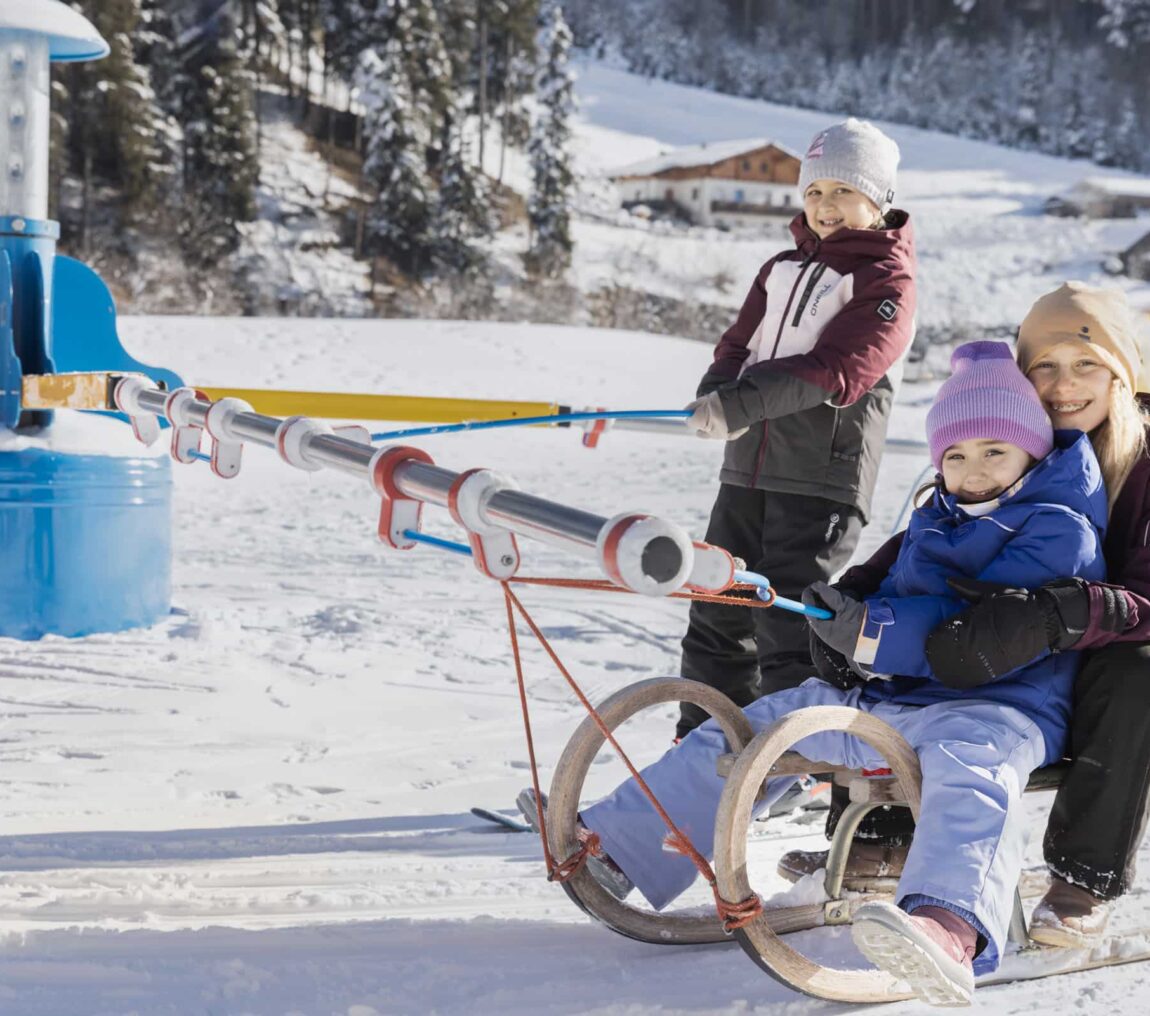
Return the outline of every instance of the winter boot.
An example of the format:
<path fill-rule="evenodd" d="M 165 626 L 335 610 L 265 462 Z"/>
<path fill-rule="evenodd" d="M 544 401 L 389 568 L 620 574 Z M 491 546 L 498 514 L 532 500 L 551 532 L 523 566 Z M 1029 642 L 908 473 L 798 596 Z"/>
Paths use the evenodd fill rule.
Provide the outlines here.
<path fill-rule="evenodd" d="M 914 994 L 931 1005 L 949 1007 L 969 1005 L 974 987 L 973 958 L 977 943 L 977 931 L 958 915 L 939 907 L 921 907 L 911 916 L 888 902 L 874 901 L 862 905 L 853 917 L 852 938 L 863 955 L 875 965 L 908 984 Z"/>
<path fill-rule="evenodd" d="M 606 853 L 587 855 L 586 866 L 588 871 L 597 882 L 617 899 L 623 901 L 635 886 L 624 872 L 616 865 Z M 539 818 L 540 807 L 536 800 L 534 788 L 524 788 L 517 796 L 516 804 L 524 819 L 536 833 L 540 833 L 541 829 Z M 583 844 L 591 833 L 579 822 L 578 835 L 579 843 Z M 541 794 L 542 809 L 545 813 L 547 806 L 547 794 Z"/>
<path fill-rule="evenodd" d="M 909 847 L 854 840 L 848 853 L 843 882 L 843 889 L 859 892 L 894 892 L 904 867 Z M 789 881 L 795 882 L 826 867 L 830 851 L 810 851 L 792 850 L 780 857 L 777 867 L 778 874 Z"/>
<path fill-rule="evenodd" d="M 1032 913 L 1029 930 L 1031 940 L 1045 945 L 1078 948 L 1091 946 L 1101 938 L 1106 928 L 1110 913 L 1110 903 L 1097 898 L 1085 889 L 1053 876 L 1049 889 Z"/>

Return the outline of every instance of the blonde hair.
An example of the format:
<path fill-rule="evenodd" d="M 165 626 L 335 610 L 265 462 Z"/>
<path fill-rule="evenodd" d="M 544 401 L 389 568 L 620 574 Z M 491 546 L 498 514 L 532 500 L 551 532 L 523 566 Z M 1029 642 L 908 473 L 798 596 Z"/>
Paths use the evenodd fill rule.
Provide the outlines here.
<path fill-rule="evenodd" d="M 1108 495 L 1108 507 L 1112 508 L 1126 480 L 1139 460 L 1147 454 L 1146 428 L 1150 420 L 1123 379 L 1115 377 L 1111 385 L 1107 419 L 1092 431 L 1089 436 L 1100 465 L 1103 479 Z"/>

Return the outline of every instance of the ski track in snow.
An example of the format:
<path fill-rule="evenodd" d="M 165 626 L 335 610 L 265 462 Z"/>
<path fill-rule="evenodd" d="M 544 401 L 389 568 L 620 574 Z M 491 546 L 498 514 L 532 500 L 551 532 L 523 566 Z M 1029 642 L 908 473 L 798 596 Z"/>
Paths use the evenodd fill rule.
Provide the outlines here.
<path fill-rule="evenodd" d="M 535 838 L 503 831 L 468 814 L 473 804 L 506 810 L 529 776 L 500 593 L 465 560 L 426 549 L 388 554 L 375 539 L 379 502 L 363 483 L 335 473 L 301 474 L 253 447 L 238 478 L 223 484 L 201 466 L 175 468 L 174 613 L 150 630 L 30 643 L 0 640 L 0 1013 L 18 1016 L 369 1016 L 414 1013 L 584 1014 L 839 1013 L 849 1008 L 802 997 L 773 982 L 733 946 L 661 948 L 630 942 L 590 923 L 544 875 Z M 564 327 L 460 322 L 125 318 L 120 331 L 133 355 L 180 371 L 189 383 L 544 400 L 639 409 L 677 408 L 690 399 L 710 350 L 689 341 Z M 1015 320 L 1036 293 L 1093 264 L 1108 226 L 1044 221 L 1026 213 L 1083 172 L 1081 165 L 896 127 L 906 155 L 906 193 L 922 205 L 925 314 L 989 324 Z M 643 508 L 704 534 L 722 449 L 709 442 L 613 431 L 592 453 L 569 430 L 439 436 L 416 442 L 451 469 L 485 466 L 512 474 L 524 489 L 604 515 Z M 583 67 L 580 159 L 601 168 L 652 153 L 660 144 L 747 135 L 760 115 L 764 132 L 799 148 L 827 116 L 705 93 Z M 674 673 L 687 609 L 681 602 L 531 588 L 521 595 L 589 695 L 598 699 L 640 678 Z M 611 251 L 640 240 L 648 271 L 678 295 L 709 292 L 684 288 L 681 266 L 730 268 L 738 295 L 771 249 L 759 240 L 697 234 L 668 238 L 583 220 L 578 272 L 611 266 Z M 1150 967 L 1136 965 L 978 991 L 973 1012 L 1141 1012 Z M 522 642 L 543 784 L 582 713 L 542 650 Z M 766 894 L 784 890 L 772 867 L 782 850 L 821 845 L 821 816 L 801 813 L 754 827 L 749 852 L 754 885 Z M 860 558 L 884 541 L 923 462 L 914 456 L 888 454 Z M 643 765 L 667 748 L 675 712 L 668 706 L 624 727 L 626 749 Z M 286 166 L 273 185 L 314 187 L 310 159 L 280 123 L 266 135 Z M 594 576 L 592 565 L 563 551 L 524 541 L 525 574 Z M 929 388 L 910 384 L 901 392 L 890 434 L 921 439 Z M 791 941 L 843 966 L 861 963 L 842 929 L 806 933 Z M 1121 903 L 1118 927 L 1150 926 L 1150 901 L 1142 888 Z M 609 790 L 624 770 L 607 752 L 590 776 L 588 794 Z M 1039 838 L 1049 797 L 1034 796 L 1029 867 L 1040 877 Z M 427 531 L 459 538 L 445 512 L 428 511 Z M 706 906 L 707 892 L 696 886 L 683 905 Z M 926 1007 L 907 1002 L 881 1011 L 920 1014 Z"/>

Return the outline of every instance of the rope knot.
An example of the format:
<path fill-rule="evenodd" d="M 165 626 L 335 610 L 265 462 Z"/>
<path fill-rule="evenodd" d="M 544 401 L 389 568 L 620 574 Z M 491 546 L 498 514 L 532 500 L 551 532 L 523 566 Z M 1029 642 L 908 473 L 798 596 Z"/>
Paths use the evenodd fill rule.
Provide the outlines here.
<path fill-rule="evenodd" d="M 764 908 L 760 897 L 754 893 L 741 902 L 732 903 L 723 899 L 716 891 L 715 896 L 717 912 L 722 921 L 724 931 L 729 934 L 746 926 L 762 915 Z"/>

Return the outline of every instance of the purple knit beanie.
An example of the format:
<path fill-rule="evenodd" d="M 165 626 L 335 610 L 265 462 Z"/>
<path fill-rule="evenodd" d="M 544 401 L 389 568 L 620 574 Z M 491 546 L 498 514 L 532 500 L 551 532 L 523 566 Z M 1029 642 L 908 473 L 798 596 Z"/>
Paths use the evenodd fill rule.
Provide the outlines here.
<path fill-rule="evenodd" d="M 996 439 L 1016 445 L 1036 459 L 1043 459 L 1053 448 L 1052 425 L 1035 390 L 1017 366 L 1007 343 L 995 341 L 973 341 L 957 347 L 951 357 L 952 376 L 941 385 L 927 416 L 927 433 L 932 463 L 940 471 L 943 453 L 952 445 L 967 439 Z"/>

